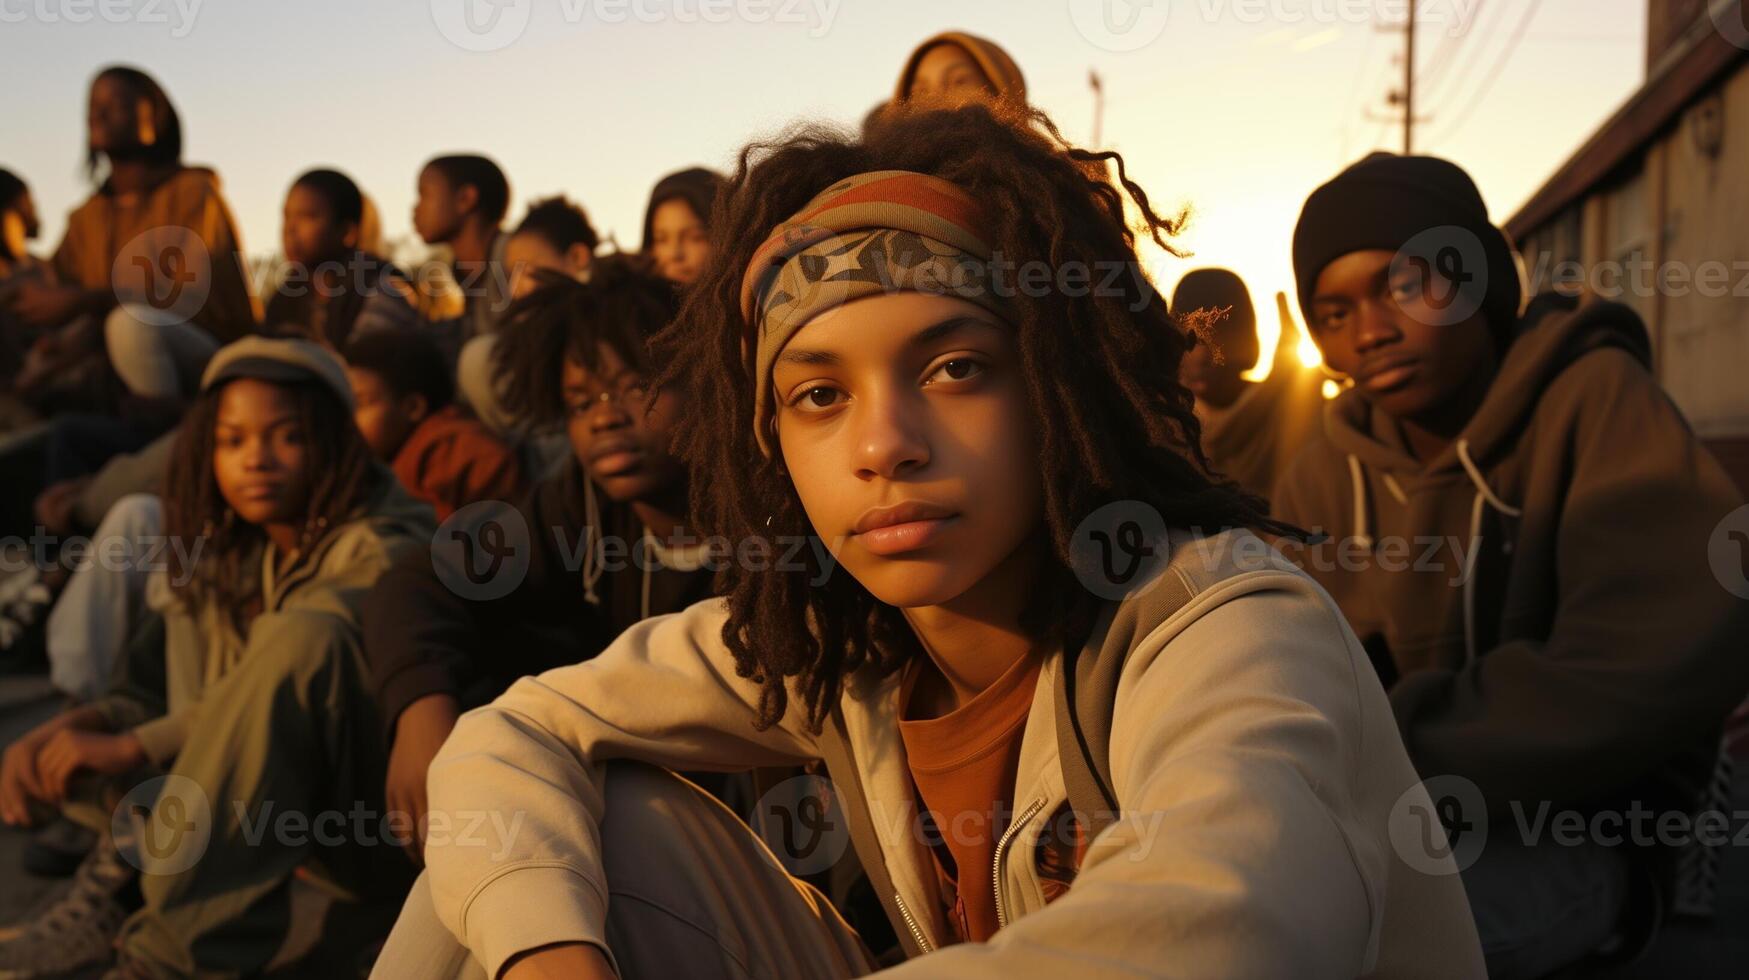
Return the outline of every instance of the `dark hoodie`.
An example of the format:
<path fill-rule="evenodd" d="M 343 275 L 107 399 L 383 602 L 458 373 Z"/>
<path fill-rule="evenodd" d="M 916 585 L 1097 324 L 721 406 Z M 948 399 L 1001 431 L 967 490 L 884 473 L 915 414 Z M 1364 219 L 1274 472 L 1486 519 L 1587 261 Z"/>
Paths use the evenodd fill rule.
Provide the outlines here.
<path fill-rule="evenodd" d="M 704 567 L 688 568 L 682 557 L 643 550 L 644 527 L 630 505 L 605 499 L 573 460 L 537 485 L 517 508 L 529 531 L 530 559 L 521 583 L 501 598 L 486 600 L 460 596 L 437 576 L 430 553 L 406 556 L 385 574 L 364 605 L 365 648 L 383 718 L 391 735 L 400 713 L 413 702 L 431 694 L 452 694 L 465 709 L 490 701 L 520 677 L 591 658 L 628 627 L 648 616 L 677 611 L 710 595 L 711 572 Z M 629 559 L 626 548 L 635 546 L 655 560 Z"/>
<path fill-rule="evenodd" d="M 1332 594 L 1379 666 L 1412 757 L 1425 777 L 1454 773 L 1476 783 L 1497 820 L 1506 820 L 1508 801 L 1525 801 L 1532 819 L 1539 801 L 1582 808 L 1634 799 L 1653 805 L 1689 806 L 1710 771 L 1722 722 L 1749 688 L 1747 605 L 1725 591 L 1710 572 L 1707 542 L 1721 520 L 1742 502 L 1739 493 L 1650 374 L 1647 335 L 1636 313 L 1615 303 L 1556 304 L 1517 337 L 1476 416 L 1439 458 L 1420 464 L 1407 451 L 1397 425 L 1350 389 L 1326 408 L 1325 429 L 1277 485 L 1275 515 L 1336 540 L 1305 552 L 1302 564 Z"/>

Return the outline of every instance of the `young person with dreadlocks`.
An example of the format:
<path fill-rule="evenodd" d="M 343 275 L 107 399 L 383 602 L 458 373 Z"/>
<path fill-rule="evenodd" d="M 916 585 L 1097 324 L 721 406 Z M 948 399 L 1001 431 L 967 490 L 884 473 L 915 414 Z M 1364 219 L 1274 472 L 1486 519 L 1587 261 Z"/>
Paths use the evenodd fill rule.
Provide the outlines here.
<path fill-rule="evenodd" d="M 675 291 L 636 257 L 598 258 L 588 284 L 556 277 L 511 307 L 496 350 L 497 385 L 510 411 L 542 427 L 561 427 L 569 438 L 570 458 L 506 512 L 476 512 L 479 524 L 457 529 L 489 548 L 487 524 L 522 528 L 509 545 L 523 551 L 511 589 L 456 589 L 454 576 L 441 576 L 430 555 L 413 555 L 388 572 L 365 603 L 366 646 L 382 716 L 392 742 L 386 794 L 392 808 L 422 817 L 426 810 L 425 771 L 462 710 L 490 701 L 519 677 L 592 657 L 628 627 L 651 615 L 679 610 L 709 594 L 710 580 L 686 515 L 687 469 L 670 451 L 671 430 L 686 409 L 675 392 L 653 395 L 647 339 L 674 318 Z M 447 524 L 439 548 L 454 542 Z"/>
<path fill-rule="evenodd" d="M 66 233 L 50 262 L 55 280 L 27 284 L 7 298 L 12 313 L 31 325 L 60 328 L 20 385 L 27 390 L 64 385 L 69 368 L 106 355 L 132 393 L 140 399 L 173 399 L 193 393 L 206 359 L 219 346 L 254 330 L 259 312 L 249 288 L 240 242 L 213 170 L 182 163 L 183 131 L 178 113 L 157 80 L 135 68 L 114 65 L 101 71 L 92 82 L 87 109 L 89 171 L 102 180 L 94 194 L 69 215 Z"/>
<path fill-rule="evenodd" d="M 684 418 L 678 444 L 697 474 L 692 503 L 703 528 L 737 542 L 808 541 L 794 566 L 732 564 L 717 583 L 726 596 L 636 625 L 596 659 L 520 682 L 494 703 L 464 716 L 429 771 L 433 815 L 489 806 L 525 816 L 516 836 L 491 848 L 427 847 L 427 869 L 378 962 L 378 976 L 734 975 L 831 977 L 865 974 L 878 962 L 817 894 L 792 880 L 743 824 L 658 767 L 726 770 L 825 761 L 859 855 L 900 939 L 893 976 L 1195 975 L 1200 976 L 1479 976 L 1481 960 L 1461 885 L 1448 862 L 1408 867 L 1388 839 L 1393 804 L 1428 807 L 1364 653 L 1327 597 L 1248 529 L 1279 533 L 1255 500 L 1207 476 L 1190 395 L 1176 379 L 1186 342 L 1140 273 L 1126 202 L 1162 243 L 1178 223 L 1159 217 L 1138 185 L 1095 180 L 1080 160 L 1116 156 L 1060 151 L 1042 114 L 1015 122 L 969 107 L 894 115 L 852 142 L 837 131 L 807 131 L 748 149 L 712 225 L 716 257 L 657 350 L 670 368 L 659 381 L 712 408 Z M 1124 582 L 1077 558 L 1077 538 L 1108 536 L 1112 504 L 1161 522 L 1130 551 L 1150 565 Z"/>
<path fill-rule="evenodd" d="M 133 672 L 107 696 L 49 721 L 7 749 L 0 786 L 0 814 L 9 824 L 29 823 L 57 804 L 97 803 L 106 832 L 115 799 L 82 799 L 85 776 L 114 791 L 127 791 L 143 775 L 168 774 L 155 800 L 129 797 L 152 808 L 127 837 L 105 835 L 62 902 L 0 948 L 0 962 L 12 976 L 53 976 L 113 960 L 113 977 L 251 975 L 296 957 L 292 878 L 299 867 L 317 856 L 326 875 L 362 896 L 393 894 L 399 852 L 348 832 L 334 845 L 317 814 L 382 813 L 380 791 L 385 755 L 360 653 L 359 600 L 398 554 L 422 552 L 433 531 L 429 507 L 411 499 L 373 456 L 351 420 L 352 395 L 339 360 L 308 341 L 249 338 L 221 350 L 207 367 L 199 396 L 180 430 L 164 500 L 166 531 L 178 543 L 148 586 L 149 602 L 162 622 L 158 685 Z M 179 840 L 203 814 L 209 835 L 191 863 L 183 849 L 162 853 L 150 845 Z M 264 824 L 285 828 L 285 814 L 298 814 L 316 834 L 258 833 Z"/>

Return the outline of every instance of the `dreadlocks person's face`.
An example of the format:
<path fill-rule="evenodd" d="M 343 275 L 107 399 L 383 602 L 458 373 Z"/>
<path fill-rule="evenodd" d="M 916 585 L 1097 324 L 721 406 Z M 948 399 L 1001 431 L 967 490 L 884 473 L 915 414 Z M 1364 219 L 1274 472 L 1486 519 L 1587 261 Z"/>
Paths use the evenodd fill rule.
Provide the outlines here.
<path fill-rule="evenodd" d="M 671 198 L 656 207 L 651 219 L 651 256 L 656 263 L 660 275 L 677 285 L 689 285 L 697 279 L 711 258 L 711 248 L 703 220 L 684 198 Z"/>
<path fill-rule="evenodd" d="M 125 82 L 111 76 L 101 76 L 93 83 L 89 96 L 87 120 L 89 145 L 95 150 L 113 158 L 152 144 L 156 140 L 150 101 L 141 97 Z"/>
<path fill-rule="evenodd" d="M 940 43 L 931 47 L 918 62 L 908 95 L 912 101 L 927 101 L 947 106 L 991 99 L 993 92 L 992 84 L 966 50 L 960 44 Z"/>
<path fill-rule="evenodd" d="M 1388 250 L 1365 250 L 1342 256 L 1323 269 L 1316 282 L 1311 305 L 1309 331 L 1329 368 L 1352 379 L 1361 396 L 1395 418 L 1417 421 L 1463 400 L 1466 392 L 1487 389 L 1496 370 L 1494 344 L 1484 317 L 1479 314 L 1458 324 L 1440 325 L 1441 312 L 1428 304 L 1430 284 L 1406 263 L 1393 263 L 1395 253 Z"/>
<path fill-rule="evenodd" d="M 678 396 L 666 391 L 653 397 L 643 373 L 626 363 L 612 347 L 603 343 L 596 352 L 596 369 L 592 371 L 572 356 L 565 359 L 561 380 L 568 434 L 575 457 L 589 478 L 614 501 L 627 502 L 656 496 L 682 485 L 686 465 L 670 453 L 671 436 L 679 405 Z"/>
<path fill-rule="evenodd" d="M 461 231 L 464 219 L 478 197 L 472 186 L 456 187 L 438 168 L 427 166 L 420 173 L 417 183 L 417 197 L 412 214 L 413 227 L 426 244 L 437 244 L 452 241 Z"/>
<path fill-rule="evenodd" d="M 849 572 L 878 600 L 903 609 L 945 604 L 967 593 L 1016 554 L 1043 520 L 1042 488 L 1019 352 L 1010 330 L 977 305 L 956 298 L 909 292 L 865 297 L 820 315 L 798 331 L 774 362 L 772 377 L 778 439 L 783 459 L 813 528 Z"/>
<path fill-rule="evenodd" d="M 307 186 L 294 185 L 287 195 L 282 218 L 282 248 L 288 261 L 306 266 L 339 259 L 357 238 L 357 225 L 340 222 L 326 197 Z"/>
<path fill-rule="evenodd" d="M 260 526 L 300 526 L 305 520 L 313 480 L 308 467 L 308 440 L 295 398 L 287 387 L 256 379 L 242 378 L 229 382 L 221 392 L 213 435 L 213 473 L 221 495 L 240 520 Z"/>

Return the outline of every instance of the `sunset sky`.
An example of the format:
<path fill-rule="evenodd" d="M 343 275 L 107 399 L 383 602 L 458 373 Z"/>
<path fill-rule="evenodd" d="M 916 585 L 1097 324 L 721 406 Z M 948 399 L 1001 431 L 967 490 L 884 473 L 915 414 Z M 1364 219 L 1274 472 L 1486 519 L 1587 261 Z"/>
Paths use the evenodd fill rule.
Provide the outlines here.
<path fill-rule="evenodd" d="M 281 199 L 291 178 L 311 165 L 333 165 L 351 174 L 381 207 L 387 236 L 407 235 L 416 169 L 438 151 L 484 151 L 505 167 L 513 187 L 512 223 L 528 200 L 562 191 L 583 202 L 601 232 L 635 248 L 646 194 L 659 175 L 694 163 L 726 167 L 741 144 L 804 117 L 853 124 L 889 92 L 902 61 L 917 41 L 947 27 L 985 35 L 1006 47 L 1024 70 L 1032 97 L 1076 141 L 1092 138 L 1091 69 L 1104 77 L 1104 136 L 1153 196 L 1190 205 L 1196 218 L 1179 244 L 1196 256 L 1155 267 L 1163 287 L 1197 264 L 1226 264 L 1248 278 L 1262 310 L 1275 290 L 1292 288 L 1287 244 L 1306 193 L 1372 147 L 1399 148 L 1400 129 L 1364 116 L 1385 110 L 1383 95 L 1400 72 L 1401 32 L 1381 33 L 1362 15 L 1395 13 L 1402 0 L 934 0 L 505 0 L 500 11 L 488 0 L 306 0 L 293 4 L 208 0 L 104 0 L 113 24 L 80 0 L 0 0 L 0 82 L 12 93 L 0 132 L 0 161 L 30 182 L 45 221 L 39 252 L 52 251 L 68 212 L 89 192 L 82 169 L 84 100 L 90 76 L 109 62 L 134 63 L 159 77 L 183 115 L 188 161 L 217 168 L 251 254 L 277 251 Z M 1424 150 L 1455 159 L 1473 172 L 1502 221 L 1643 81 L 1644 0 L 1424 0 L 1420 63 L 1428 77 Z M 1521 22 L 1522 42 L 1504 58 Z"/>

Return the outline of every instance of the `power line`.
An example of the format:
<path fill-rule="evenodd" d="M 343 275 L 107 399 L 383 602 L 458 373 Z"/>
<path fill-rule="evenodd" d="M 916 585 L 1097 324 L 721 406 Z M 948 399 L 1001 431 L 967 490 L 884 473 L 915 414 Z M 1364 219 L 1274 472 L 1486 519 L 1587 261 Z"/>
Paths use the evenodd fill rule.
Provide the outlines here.
<path fill-rule="evenodd" d="M 1481 85 L 1470 102 L 1456 114 L 1452 123 L 1440 134 L 1442 138 L 1447 138 L 1459 131 L 1485 100 L 1499 80 L 1503 68 L 1528 33 L 1528 28 L 1541 5 L 1541 0 L 1529 0 L 1524 13 L 1491 70 L 1482 78 Z"/>
<path fill-rule="evenodd" d="M 1461 39 L 1466 41 L 1473 38 L 1478 42 L 1474 45 L 1463 45 L 1462 50 L 1468 55 L 1459 65 L 1455 49 L 1449 65 L 1436 66 L 1440 74 L 1435 78 L 1429 72 L 1429 81 L 1433 83 L 1431 94 L 1442 96 L 1451 91 L 1447 81 L 1454 78 L 1463 79 L 1485 55 L 1488 40 L 1498 34 L 1496 30 L 1502 20 L 1508 18 L 1510 5 L 1504 1 L 1500 3 L 1489 4 L 1476 15 L 1470 30 L 1466 32 Z M 1484 25 L 1484 18 L 1490 14 L 1494 15 Z M 1476 0 L 1480 4 L 1485 0 Z"/>
<path fill-rule="evenodd" d="M 1472 30 L 1448 37 L 1438 50 L 1428 67 L 1418 75 L 1424 90 L 1433 82 L 1440 78 L 1442 73 L 1453 60 L 1458 51 L 1464 47 L 1464 43 L 1477 32 L 1473 29 L 1480 25 L 1480 13 L 1494 9 L 1486 4 L 1486 0 L 1476 0 L 1477 11 L 1471 23 Z"/>

